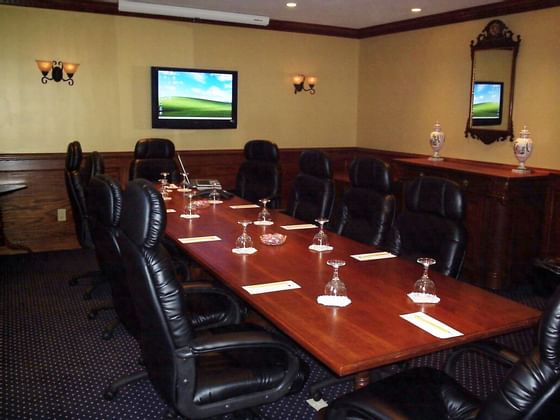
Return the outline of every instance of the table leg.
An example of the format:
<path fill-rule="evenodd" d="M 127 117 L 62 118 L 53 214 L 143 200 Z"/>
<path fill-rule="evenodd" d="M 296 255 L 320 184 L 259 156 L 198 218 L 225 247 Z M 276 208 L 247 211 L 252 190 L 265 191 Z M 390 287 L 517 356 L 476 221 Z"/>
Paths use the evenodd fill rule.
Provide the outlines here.
<path fill-rule="evenodd" d="M 368 371 L 364 371 L 366 372 L 361 372 L 356 374 L 354 377 L 354 389 L 359 389 L 364 387 L 368 385 L 370 381 L 370 372 Z"/>

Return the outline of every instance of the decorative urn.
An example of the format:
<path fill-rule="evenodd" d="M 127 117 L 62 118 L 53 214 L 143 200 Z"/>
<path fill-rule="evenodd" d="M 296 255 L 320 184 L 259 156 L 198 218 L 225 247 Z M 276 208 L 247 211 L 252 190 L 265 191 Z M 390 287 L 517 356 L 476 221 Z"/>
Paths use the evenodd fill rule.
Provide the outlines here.
<path fill-rule="evenodd" d="M 520 137 L 516 138 L 513 143 L 513 148 L 514 154 L 519 163 L 518 167 L 511 170 L 516 173 L 527 173 L 531 170 L 525 167 L 525 162 L 530 156 L 532 152 L 533 146 L 533 142 L 530 137 L 530 133 L 526 126 L 524 126 L 520 133 Z"/>
<path fill-rule="evenodd" d="M 439 122 L 435 122 L 434 129 L 430 134 L 430 145 L 433 151 L 433 155 L 427 159 L 433 161 L 440 161 L 444 159 L 438 154 L 442 148 L 445 141 L 445 133 L 441 130 L 441 126 Z"/>

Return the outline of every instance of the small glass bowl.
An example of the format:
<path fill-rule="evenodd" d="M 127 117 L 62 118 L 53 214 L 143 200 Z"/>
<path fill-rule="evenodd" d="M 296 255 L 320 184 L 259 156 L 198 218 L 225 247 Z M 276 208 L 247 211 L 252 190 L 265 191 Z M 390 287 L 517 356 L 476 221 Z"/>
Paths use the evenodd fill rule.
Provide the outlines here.
<path fill-rule="evenodd" d="M 286 240 L 287 236 L 279 233 L 266 233 L 268 234 L 264 234 L 260 235 L 260 240 L 263 244 L 271 246 L 276 246 L 284 244 Z"/>

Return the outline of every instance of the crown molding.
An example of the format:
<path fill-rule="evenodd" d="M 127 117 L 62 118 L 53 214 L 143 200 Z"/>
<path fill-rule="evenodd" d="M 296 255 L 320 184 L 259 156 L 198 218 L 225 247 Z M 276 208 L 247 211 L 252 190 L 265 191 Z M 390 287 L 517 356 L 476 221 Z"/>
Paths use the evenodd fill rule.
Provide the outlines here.
<path fill-rule="evenodd" d="M 519 13 L 560 6 L 560 0 L 506 0 L 490 4 L 433 15 L 358 29 L 275 20 L 271 19 L 268 26 L 256 26 L 245 24 L 212 21 L 202 19 L 123 12 L 119 12 L 117 3 L 88 0 L 0 0 L 0 5 L 7 5 L 94 13 L 189 22 L 250 28 L 260 30 L 270 30 L 359 39 L 444 25 L 474 20 Z"/>

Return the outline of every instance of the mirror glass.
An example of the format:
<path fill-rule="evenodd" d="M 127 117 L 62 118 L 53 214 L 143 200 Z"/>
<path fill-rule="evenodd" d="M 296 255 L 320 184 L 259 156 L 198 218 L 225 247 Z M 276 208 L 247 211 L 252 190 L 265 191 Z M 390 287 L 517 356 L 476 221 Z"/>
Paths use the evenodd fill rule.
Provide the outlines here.
<path fill-rule="evenodd" d="M 514 41 L 512 33 L 501 20 L 492 20 L 484 29 L 475 42 L 471 40 L 471 57 L 472 61 L 471 76 L 469 115 L 466 126 L 465 135 L 489 144 L 495 141 L 513 140 L 513 127 L 512 116 L 514 92 L 515 64 L 520 42 L 520 35 Z"/>

